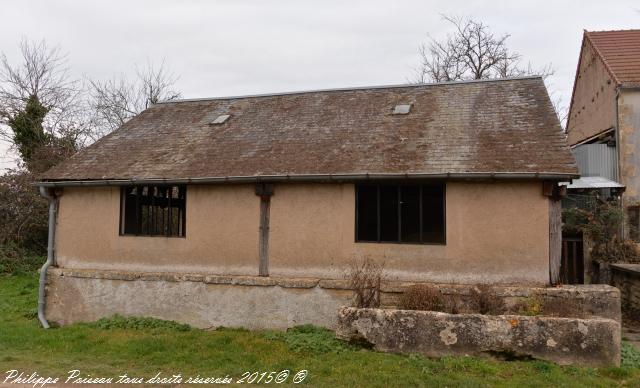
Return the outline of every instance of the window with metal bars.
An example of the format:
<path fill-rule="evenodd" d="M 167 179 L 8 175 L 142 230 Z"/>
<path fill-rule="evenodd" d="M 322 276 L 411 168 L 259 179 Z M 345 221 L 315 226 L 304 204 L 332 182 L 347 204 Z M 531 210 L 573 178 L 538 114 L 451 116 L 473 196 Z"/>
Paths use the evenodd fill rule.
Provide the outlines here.
<path fill-rule="evenodd" d="M 445 222 L 445 184 L 413 185 L 379 185 L 368 184 L 356 186 L 356 242 L 383 242 L 429 244 L 442 244 L 446 243 Z"/>
<path fill-rule="evenodd" d="M 186 210 L 186 186 L 146 185 L 148 186 L 127 186 L 121 188 L 121 208 L 120 235 L 153 236 L 176 237 L 185 237 Z"/>

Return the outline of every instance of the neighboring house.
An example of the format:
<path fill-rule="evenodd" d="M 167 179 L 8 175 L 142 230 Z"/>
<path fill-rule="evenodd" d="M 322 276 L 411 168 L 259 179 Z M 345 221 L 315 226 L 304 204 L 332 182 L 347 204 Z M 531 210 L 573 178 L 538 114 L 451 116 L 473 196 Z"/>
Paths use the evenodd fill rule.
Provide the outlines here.
<path fill-rule="evenodd" d="M 51 204 L 58 207 L 55 235 L 55 262 L 48 279 L 47 315 L 61 323 L 92 319 L 118 312 L 182 320 L 198 325 L 284 326 L 307 322 L 331 326 L 338 305 L 350 296 L 342 279 L 350 263 L 367 258 L 384 263 L 390 281 L 545 284 L 557 281 L 560 252 L 558 182 L 576 178 L 578 171 L 541 78 L 526 78 L 330 90 L 166 102 L 154 105 L 111 134 L 44 174 L 39 185 L 55 198 Z"/>
<path fill-rule="evenodd" d="M 640 225 L 638 206 L 640 202 L 640 30 L 621 30 L 619 31 L 585 31 L 578 65 L 567 123 L 568 140 L 576 157 L 582 178 L 573 182 L 573 186 L 579 188 L 599 188 L 605 195 L 618 194 L 626 187 L 622 199 L 623 205 L 628 211 L 630 223 L 636 226 L 628 230 L 637 230 Z"/>

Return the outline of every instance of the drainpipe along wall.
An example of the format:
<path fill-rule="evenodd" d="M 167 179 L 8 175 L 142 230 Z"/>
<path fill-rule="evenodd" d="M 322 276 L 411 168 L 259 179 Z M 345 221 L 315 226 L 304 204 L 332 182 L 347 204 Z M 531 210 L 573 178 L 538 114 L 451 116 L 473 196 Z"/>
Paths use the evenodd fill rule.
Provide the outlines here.
<path fill-rule="evenodd" d="M 617 169 L 616 174 L 617 182 L 623 184 L 621 178 L 622 174 L 621 155 L 621 146 L 622 148 L 621 139 L 619 125 L 620 122 L 619 117 L 619 107 L 620 87 L 618 86 L 615 90 L 615 117 L 614 126 L 615 142 L 617 162 Z M 620 223 L 619 231 L 620 235 L 626 237 L 626 233 L 625 222 Z M 624 214 L 624 195 L 620 195 L 620 206 Z"/>
<path fill-rule="evenodd" d="M 56 197 L 52 190 L 42 186 L 40 186 L 39 189 L 40 195 L 48 200 L 49 207 L 48 226 L 47 260 L 42 267 L 40 273 L 38 303 L 38 318 L 44 329 L 48 329 L 50 326 L 45 317 L 45 294 L 46 280 L 48 268 L 54 264 L 55 246 L 55 230 L 56 224 L 57 202 Z"/>

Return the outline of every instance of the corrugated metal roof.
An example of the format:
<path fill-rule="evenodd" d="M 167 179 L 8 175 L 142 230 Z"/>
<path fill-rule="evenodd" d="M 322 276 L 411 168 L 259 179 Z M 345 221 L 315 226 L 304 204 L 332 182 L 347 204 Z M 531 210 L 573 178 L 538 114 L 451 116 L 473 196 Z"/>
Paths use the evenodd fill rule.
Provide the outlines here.
<path fill-rule="evenodd" d="M 409 85 L 320 91 L 162 103 L 152 106 L 114 132 L 44 174 L 42 180 L 166 179 L 228 177 L 294 176 L 369 174 L 422 174 L 529 173 L 578 174 L 575 161 L 568 148 L 543 82 L 539 77 L 423 85 Z M 214 130 L 209 123 L 221 114 L 230 114 L 232 118 Z M 392 115 L 393 108 L 399 104 L 412 104 L 408 115 Z"/>
<path fill-rule="evenodd" d="M 559 185 L 567 185 L 567 189 L 589 189 L 612 188 L 624 188 L 625 186 L 604 177 L 596 176 L 589 177 L 582 177 L 578 179 L 574 179 L 571 183 L 567 182 L 560 182 Z"/>

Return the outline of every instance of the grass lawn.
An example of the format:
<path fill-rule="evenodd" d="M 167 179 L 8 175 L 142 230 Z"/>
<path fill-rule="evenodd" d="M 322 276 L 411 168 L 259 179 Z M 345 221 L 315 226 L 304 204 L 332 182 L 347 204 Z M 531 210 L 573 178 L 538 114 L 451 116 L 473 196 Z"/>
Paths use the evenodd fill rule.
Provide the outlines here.
<path fill-rule="evenodd" d="M 303 382 L 310 386 L 431 386 L 510 386 L 527 387 L 550 386 L 583 387 L 640 386 L 640 354 L 625 345 L 624 363 L 636 365 L 599 369 L 560 366 L 542 361 L 497 361 L 467 357 L 430 359 L 415 355 L 397 355 L 380 353 L 344 344 L 332 338 L 332 332 L 312 327 L 301 327 L 285 333 L 270 331 L 251 332 L 237 329 L 222 329 L 215 331 L 205 331 L 174 323 L 147 319 L 133 319 L 115 318 L 90 324 L 80 324 L 47 330 L 41 329 L 36 318 L 37 294 L 37 275 L 32 275 L 0 276 L 0 386 L 5 378 L 5 372 L 12 369 L 66 379 L 68 370 L 79 369 L 82 377 L 116 377 L 125 373 L 133 377 L 151 378 L 159 372 L 165 377 L 180 373 L 185 380 L 188 376 L 240 378 L 244 372 L 263 372 L 291 370 L 290 382 L 297 371 L 308 370 L 308 376 Z"/>

